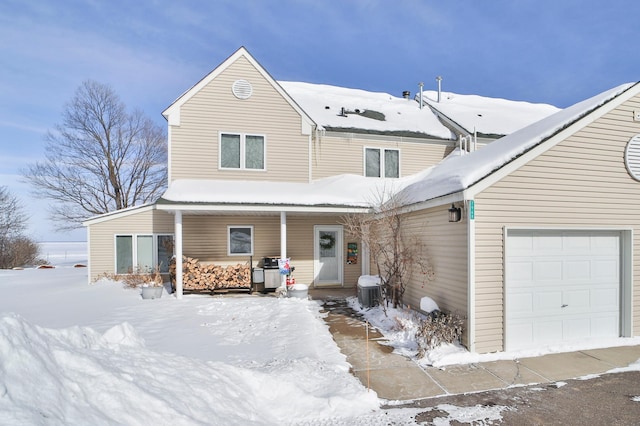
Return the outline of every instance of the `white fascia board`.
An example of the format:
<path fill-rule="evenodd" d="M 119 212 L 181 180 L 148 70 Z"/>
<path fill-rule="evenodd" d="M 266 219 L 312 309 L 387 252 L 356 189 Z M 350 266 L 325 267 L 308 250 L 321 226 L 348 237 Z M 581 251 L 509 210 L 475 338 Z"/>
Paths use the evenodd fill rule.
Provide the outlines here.
<path fill-rule="evenodd" d="M 171 126 L 180 126 L 181 119 L 181 115 L 180 114 L 181 110 L 179 106 L 178 108 L 173 109 L 170 113 L 165 114 L 165 112 L 163 112 L 163 114 L 167 120 L 168 125 Z"/>
<path fill-rule="evenodd" d="M 484 178 L 469 187 L 466 191 L 468 199 L 475 198 L 478 194 L 537 157 L 541 155 L 569 137 L 591 124 L 595 121 L 613 110 L 639 93 L 640 93 L 640 84 L 636 84 L 608 102 L 557 133 L 504 166 L 488 175 Z"/>
<path fill-rule="evenodd" d="M 300 213 L 328 213 L 335 214 L 366 213 L 370 212 L 370 208 L 366 207 L 311 206 L 294 206 L 272 205 L 267 206 L 263 205 L 202 205 L 180 204 L 159 204 L 156 209 L 169 212 L 175 211 L 207 213 L 205 212 L 232 212 L 277 213 L 281 212 Z"/>
<path fill-rule="evenodd" d="M 107 213 L 88 219 L 81 224 L 85 227 L 110 220 L 140 213 L 155 209 L 157 207 L 152 204 L 150 205 L 136 206 L 112 212 Z"/>
<path fill-rule="evenodd" d="M 303 114 L 303 118 L 301 121 L 301 133 L 304 135 L 311 135 L 313 131 L 313 124 L 304 119 L 304 115 Z"/>

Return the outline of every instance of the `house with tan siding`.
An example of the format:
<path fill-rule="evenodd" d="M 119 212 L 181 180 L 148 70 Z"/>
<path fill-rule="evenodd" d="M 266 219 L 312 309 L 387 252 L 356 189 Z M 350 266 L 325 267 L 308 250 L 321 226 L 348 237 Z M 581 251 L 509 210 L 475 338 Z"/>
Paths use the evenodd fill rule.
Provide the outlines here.
<path fill-rule="evenodd" d="M 424 244 L 435 254 L 435 279 L 426 289 L 415 283 L 409 283 L 405 301 L 415 307 L 426 294 L 436 300 L 444 310 L 459 312 L 467 318 L 465 343 L 470 350 L 480 352 L 515 350 L 574 341 L 635 336 L 640 334 L 640 290 L 634 284 L 640 276 L 638 269 L 640 180 L 640 84 L 628 84 L 615 88 L 561 111 L 502 138 L 475 152 L 449 158 L 439 164 L 422 180 L 404 189 L 407 220 L 421 225 Z M 447 222 L 447 207 L 461 210 L 461 221 Z"/>
<path fill-rule="evenodd" d="M 640 242 L 635 237 L 640 217 L 636 207 L 640 198 L 640 86 L 623 85 L 561 111 L 549 106 L 520 106 L 534 112 L 517 126 L 503 113 L 505 127 L 495 127 L 490 102 L 449 94 L 439 103 L 433 93 L 401 97 L 312 84 L 277 81 L 242 47 L 177 99 L 163 113 L 168 122 L 169 181 L 167 190 L 158 202 L 92 218 L 84 222 L 88 229 L 90 280 L 102 272 L 123 273 L 135 266 L 165 264 L 170 256 L 187 256 L 219 265 L 245 264 L 260 270 L 264 258 L 290 258 L 297 281 L 313 287 L 355 287 L 359 276 L 371 273 L 371 263 L 363 243 L 347 233 L 342 225 L 345 214 L 369 214 L 378 194 L 398 194 L 403 201 L 404 226 L 422 239 L 434 268 L 433 280 L 426 284 L 418 278 L 407 283 L 404 302 L 417 307 L 424 296 L 432 297 L 443 310 L 457 312 L 467 318 L 463 343 L 474 352 L 510 350 L 590 338 L 638 336 L 640 292 L 633 286 Z M 176 277 L 176 298 L 183 297 L 183 277 L 179 268 Z M 358 259 L 347 257 L 348 247 L 357 247 Z M 467 101 L 467 112 L 455 107 L 453 103 Z M 459 211 L 460 221 L 451 221 L 451 212 Z"/>

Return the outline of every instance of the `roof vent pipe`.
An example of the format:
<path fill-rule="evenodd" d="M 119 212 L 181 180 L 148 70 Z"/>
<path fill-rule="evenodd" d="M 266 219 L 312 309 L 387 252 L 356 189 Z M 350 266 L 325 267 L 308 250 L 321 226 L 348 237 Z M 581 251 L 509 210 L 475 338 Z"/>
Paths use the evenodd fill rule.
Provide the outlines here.
<path fill-rule="evenodd" d="M 421 82 L 419 84 L 420 95 L 419 93 L 419 108 L 422 109 L 423 107 L 423 88 L 424 84 L 425 83 Z"/>
<path fill-rule="evenodd" d="M 441 76 L 437 76 L 436 79 L 438 86 L 437 98 L 437 102 L 440 103 L 441 99 L 441 84 L 442 78 Z"/>
<path fill-rule="evenodd" d="M 410 91 L 403 91 L 402 94 L 403 97 L 408 100 L 410 97 Z"/>

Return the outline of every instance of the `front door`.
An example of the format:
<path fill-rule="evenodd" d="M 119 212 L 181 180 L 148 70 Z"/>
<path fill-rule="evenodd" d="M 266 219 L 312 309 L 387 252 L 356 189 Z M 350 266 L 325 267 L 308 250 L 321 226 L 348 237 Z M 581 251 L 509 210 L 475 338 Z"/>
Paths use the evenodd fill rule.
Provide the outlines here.
<path fill-rule="evenodd" d="M 316 286 L 335 285 L 343 285 L 343 230 L 342 226 L 336 225 L 331 226 L 317 225 L 314 228 L 314 282 Z"/>

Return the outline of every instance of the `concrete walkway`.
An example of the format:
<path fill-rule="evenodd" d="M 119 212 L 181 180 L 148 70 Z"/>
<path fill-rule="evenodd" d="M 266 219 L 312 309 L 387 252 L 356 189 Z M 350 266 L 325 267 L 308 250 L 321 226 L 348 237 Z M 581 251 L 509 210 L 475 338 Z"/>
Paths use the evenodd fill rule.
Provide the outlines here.
<path fill-rule="evenodd" d="M 505 388 L 514 385 L 552 382 L 594 374 L 600 374 L 617 367 L 625 367 L 640 358 L 640 346 L 631 346 L 580 351 L 511 360 L 486 362 L 448 366 L 444 369 L 418 366 L 414 361 L 392 352 L 392 348 L 378 343 L 385 338 L 370 325 L 367 331 L 365 323 L 357 312 L 347 306 L 345 298 L 352 295 L 353 291 L 315 291 L 310 292 L 313 299 L 323 300 L 324 307 L 328 314 L 325 319 L 336 343 L 351 365 L 353 374 L 360 379 L 363 385 L 374 390 L 380 398 L 400 401 Z"/>

